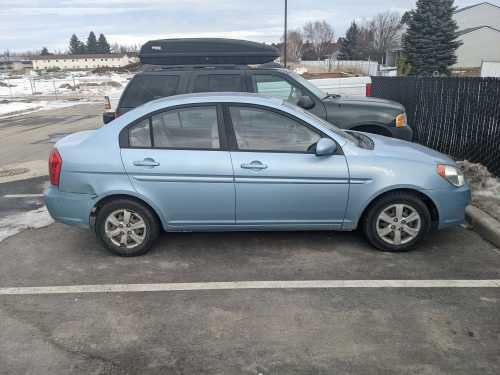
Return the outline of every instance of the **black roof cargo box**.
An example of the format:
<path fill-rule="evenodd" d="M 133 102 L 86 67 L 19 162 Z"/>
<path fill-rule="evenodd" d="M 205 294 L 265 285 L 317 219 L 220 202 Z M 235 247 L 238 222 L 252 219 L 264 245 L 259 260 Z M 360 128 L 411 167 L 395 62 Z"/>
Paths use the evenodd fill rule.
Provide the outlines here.
<path fill-rule="evenodd" d="M 267 63 L 272 61 L 279 57 L 280 53 L 276 48 L 264 44 L 241 40 L 209 38 L 188 38 L 184 39 L 169 39 L 149 41 L 142 46 L 140 53 L 140 59 L 142 64 L 157 65 L 210 65 L 233 64 L 238 65 L 261 64 Z"/>

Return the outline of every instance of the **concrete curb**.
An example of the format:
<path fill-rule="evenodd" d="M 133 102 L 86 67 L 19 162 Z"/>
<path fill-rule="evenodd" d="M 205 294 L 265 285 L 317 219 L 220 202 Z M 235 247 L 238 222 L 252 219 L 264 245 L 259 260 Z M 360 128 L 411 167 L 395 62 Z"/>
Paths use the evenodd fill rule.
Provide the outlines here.
<path fill-rule="evenodd" d="M 466 220 L 479 235 L 496 246 L 496 247 L 500 248 L 500 222 L 491 216 L 480 209 L 474 206 L 469 205 L 466 209 Z"/>

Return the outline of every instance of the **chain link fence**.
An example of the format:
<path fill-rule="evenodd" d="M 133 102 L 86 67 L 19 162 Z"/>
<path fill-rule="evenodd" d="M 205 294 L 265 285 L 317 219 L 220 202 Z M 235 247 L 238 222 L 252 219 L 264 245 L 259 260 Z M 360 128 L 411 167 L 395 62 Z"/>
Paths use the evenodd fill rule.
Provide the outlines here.
<path fill-rule="evenodd" d="M 76 98 L 83 99 L 102 99 L 104 95 L 123 89 L 126 84 L 127 76 L 123 74 L 103 75 L 79 73 L 51 73 L 42 75 L 4 75 L 0 77 L 0 99 L 27 99 L 31 98 L 58 99 Z"/>
<path fill-rule="evenodd" d="M 415 133 L 414 141 L 450 155 L 458 160 L 467 160 L 483 164 L 495 175 L 500 176 L 500 79 L 495 78 L 457 77 L 434 78 L 428 77 L 423 78 L 411 77 L 372 77 L 373 96 L 396 101 L 401 103 L 406 107 L 409 122 Z"/>

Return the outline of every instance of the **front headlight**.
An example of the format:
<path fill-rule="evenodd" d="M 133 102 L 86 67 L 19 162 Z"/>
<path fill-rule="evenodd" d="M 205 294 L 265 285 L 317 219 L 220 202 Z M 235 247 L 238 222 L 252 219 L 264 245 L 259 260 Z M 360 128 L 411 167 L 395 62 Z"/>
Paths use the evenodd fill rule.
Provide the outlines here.
<path fill-rule="evenodd" d="M 453 166 L 441 164 L 437 166 L 437 173 L 451 184 L 457 187 L 459 187 L 464 186 L 465 182 L 465 178 L 463 173 L 457 168 Z"/>
<path fill-rule="evenodd" d="M 401 128 L 407 126 L 407 117 L 406 113 L 401 113 L 403 114 L 399 114 L 396 118 L 396 126 L 397 128 Z"/>

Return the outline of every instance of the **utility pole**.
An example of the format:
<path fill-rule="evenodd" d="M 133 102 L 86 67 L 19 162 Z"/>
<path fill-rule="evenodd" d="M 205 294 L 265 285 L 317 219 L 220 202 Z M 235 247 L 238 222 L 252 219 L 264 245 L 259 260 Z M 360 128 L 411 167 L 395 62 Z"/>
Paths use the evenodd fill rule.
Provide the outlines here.
<path fill-rule="evenodd" d="M 285 69 L 287 66 L 287 0 L 285 0 L 285 13 L 284 32 L 284 63 Z"/>

